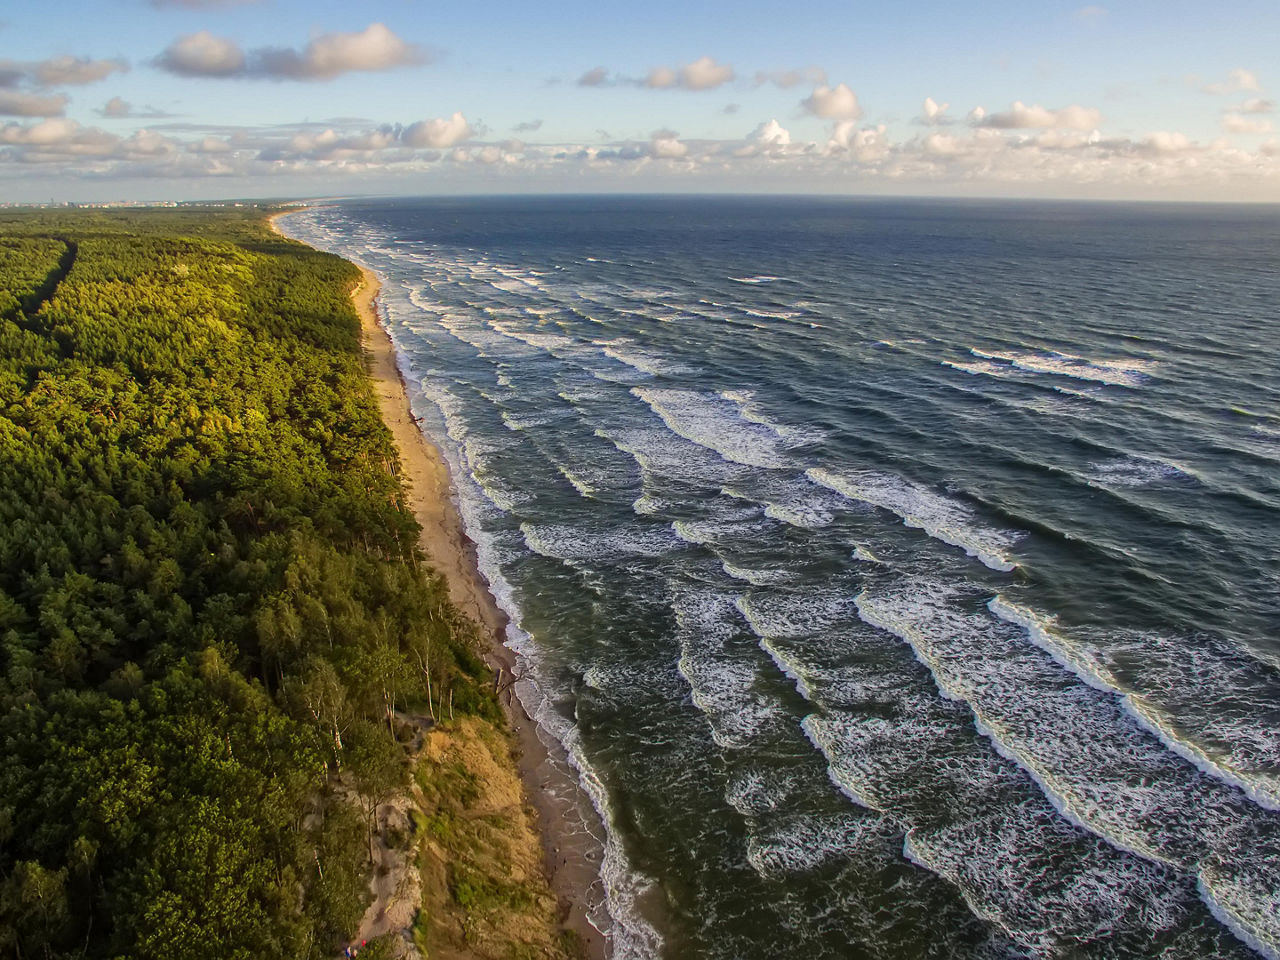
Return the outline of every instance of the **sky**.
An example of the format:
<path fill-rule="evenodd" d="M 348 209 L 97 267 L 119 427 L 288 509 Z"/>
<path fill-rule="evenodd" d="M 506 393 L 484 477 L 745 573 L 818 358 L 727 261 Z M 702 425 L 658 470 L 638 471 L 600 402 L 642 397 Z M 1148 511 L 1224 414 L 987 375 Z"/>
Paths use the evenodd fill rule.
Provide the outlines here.
<path fill-rule="evenodd" d="M 994 0 L 927 2 L 652 0 L 647 2 L 370 0 L 25 0 L 0 7 L 0 201 L 595 192 L 755 192 L 1280 202 L 1280 4 L 1273 0 L 1148 0 L 1106 3 Z"/>

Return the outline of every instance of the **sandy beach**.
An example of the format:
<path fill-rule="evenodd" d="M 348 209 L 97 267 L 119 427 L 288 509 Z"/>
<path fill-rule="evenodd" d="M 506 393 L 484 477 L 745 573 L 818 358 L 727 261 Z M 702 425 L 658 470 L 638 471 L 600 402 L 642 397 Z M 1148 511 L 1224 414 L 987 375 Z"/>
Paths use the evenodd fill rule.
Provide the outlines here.
<path fill-rule="evenodd" d="M 369 372 L 382 415 L 398 448 L 411 507 L 422 529 L 421 545 L 432 566 L 445 578 L 453 603 L 477 621 L 491 641 L 485 658 L 506 684 L 518 669 L 515 654 L 503 644 L 508 619 L 499 607 L 477 565 L 474 544 L 467 538 L 453 498 L 450 473 L 442 455 L 424 436 L 412 412 L 406 387 L 397 366 L 393 341 L 382 325 L 377 305 L 380 280 L 360 264 L 363 280 L 351 296 L 361 318 L 362 336 L 369 362 Z M 599 874 L 602 851 L 593 834 L 602 835 L 598 823 L 584 830 L 582 812 L 590 806 L 562 756 L 554 757 L 539 735 L 538 727 L 517 698 L 506 692 L 501 699 L 517 744 L 514 758 L 526 791 L 526 812 L 533 814 L 535 830 L 542 842 L 544 869 L 559 903 L 563 925 L 580 937 L 591 960 L 603 960 L 609 954 L 606 938 L 587 918 L 600 915 L 603 896 Z M 274 221 L 284 213 L 269 218 L 272 229 L 282 233 Z"/>

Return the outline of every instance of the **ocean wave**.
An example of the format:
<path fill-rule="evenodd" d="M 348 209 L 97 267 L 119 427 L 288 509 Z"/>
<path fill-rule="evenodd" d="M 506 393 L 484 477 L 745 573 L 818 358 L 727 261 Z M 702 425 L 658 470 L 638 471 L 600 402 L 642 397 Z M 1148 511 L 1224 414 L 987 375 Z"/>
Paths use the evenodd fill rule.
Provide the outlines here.
<path fill-rule="evenodd" d="M 681 541 L 662 527 L 601 529 L 582 525 L 556 524 L 538 524 L 523 522 L 520 527 L 529 549 L 543 556 L 568 562 L 601 561 L 613 561 L 630 557 L 657 557 L 680 548 Z"/>
<path fill-rule="evenodd" d="M 1193 474 L 1187 469 L 1172 462 L 1153 457 L 1129 456 L 1089 464 L 1090 471 L 1086 479 L 1089 484 L 1104 487 L 1141 487 L 1172 480 L 1193 480 Z"/>
<path fill-rule="evenodd" d="M 959 548 L 995 571 L 1011 571 L 1016 567 L 1008 552 L 1026 533 L 985 526 L 978 521 L 973 510 L 959 502 L 892 474 L 864 470 L 843 475 L 824 468 L 812 468 L 805 472 L 810 479 L 848 498 L 886 509 L 900 517 L 905 525 L 923 530 L 931 537 Z"/>
<path fill-rule="evenodd" d="M 1273 890 L 1280 887 L 1280 825 L 1236 792 L 1171 753 L 1112 698 L 1088 687 L 1022 641 L 962 606 L 963 587 L 918 579 L 891 593 L 859 594 L 856 603 L 862 619 L 903 639 L 928 669 L 943 694 L 969 706 L 976 726 L 999 753 L 1025 770 L 1060 815 L 1121 851 L 1201 877 L 1206 869 L 1228 869 L 1250 881 L 1230 888 L 1241 895 L 1258 885 Z M 1235 913 L 1258 912 L 1255 903 L 1232 901 L 1228 906 Z"/>
<path fill-rule="evenodd" d="M 792 461 L 781 449 L 779 436 L 768 427 L 743 419 L 739 407 L 717 395 L 688 390 L 635 387 L 631 392 L 649 406 L 673 432 L 689 441 L 714 451 L 729 461 L 743 465 L 775 469 L 784 469 L 792 466 Z"/>
<path fill-rule="evenodd" d="M 1054 351 L 983 351 L 976 347 L 969 350 L 973 355 L 986 361 L 1002 361 L 1018 369 L 1034 373 L 1060 376 L 1118 386 L 1137 387 L 1147 383 L 1159 365 L 1155 360 L 1135 358 L 1092 359 Z"/>
<path fill-rule="evenodd" d="M 880 818 L 863 812 L 850 812 L 839 814 L 801 814 L 778 818 L 751 834 L 747 842 L 747 860 L 755 871 L 763 877 L 776 880 L 794 874 L 812 871 L 833 863 L 846 861 L 864 847 L 885 850 L 895 835 L 894 829 Z"/>
<path fill-rule="evenodd" d="M 673 585 L 672 605 L 680 629 L 678 635 L 681 652 L 678 668 L 689 684 L 694 704 L 707 719 L 716 743 L 726 749 L 744 750 L 771 729 L 788 725 L 789 716 L 779 703 L 757 691 L 758 668 L 756 663 L 730 649 L 736 631 L 737 615 L 734 595 Z"/>
<path fill-rule="evenodd" d="M 1280 687 L 1262 670 L 1240 658 L 1215 653 L 1202 642 L 1197 653 L 1187 656 L 1197 646 L 1187 642 L 1175 643 L 1157 636 L 1113 637 L 1108 654 L 1096 645 L 1069 640 L 1052 620 L 996 595 L 987 605 L 994 615 L 1025 630 L 1029 639 L 1090 686 L 1116 696 L 1130 716 L 1172 751 L 1205 773 L 1239 789 L 1266 810 L 1280 811 L 1280 759 L 1280 745 L 1269 717 L 1280 698 Z M 1119 679 L 1110 662 L 1117 656 L 1144 665 L 1136 676 L 1153 692 L 1145 695 Z M 1161 707 L 1159 698 L 1173 693 L 1178 708 Z M 1188 695 L 1205 702 L 1209 709 L 1187 703 Z M 1202 743 L 1186 728 L 1200 725 Z"/>

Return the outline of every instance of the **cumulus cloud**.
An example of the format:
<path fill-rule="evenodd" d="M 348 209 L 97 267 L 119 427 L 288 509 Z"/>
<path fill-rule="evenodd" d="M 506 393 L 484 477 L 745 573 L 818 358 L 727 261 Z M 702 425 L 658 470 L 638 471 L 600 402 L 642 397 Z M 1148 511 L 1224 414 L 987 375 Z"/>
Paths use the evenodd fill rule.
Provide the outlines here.
<path fill-rule="evenodd" d="M 231 40 L 214 36 L 207 30 L 177 38 L 154 62 L 157 67 L 178 75 L 190 77 L 231 77 L 244 75 L 247 62 L 244 52 Z"/>
<path fill-rule="evenodd" d="M 791 144 L 791 134 L 775 119 L 770 119 L 756 127 L 746 138 L 748 142 L 765 145 L 784 146 Z"/>
<path fill-rule="evenodd" d="M 649 155 L 657 159 L 668 159 L 673 160 L 685 158 L 689 152 L 688 146 L 680 141 L 674 131 L 666 130 L 659 130 L 652 133 L 648 148 Z"/>
<path fill-rule="evenodd" d="M 1246 116 L 1239 113 L 1229 112 L 1223 116 L 1222 127 L 1226 132 L 1241 134 L 1259 134 L 1271 132 L 1273 128 L 1271 122 L 1264 118 L 1253 116 Z"/>
<path fill-rule="evenodd" d="M 34 65 L 33 72 L 35 81 L 43 86 L 86 85 L 100 81 L 116 72 L 124 72 L 128 70 L 128 63 L 118 59 L 96 60 L 64 56 L 46 60 Z"/>
<path fill-rule="evenodd" d="M 38 161 L 42 159 L 99 156 L 114 152 L 121 140 L 102 131 L 83 127 L 74 120 L 58 117 L 46 119 L 30 125 L 10 123 L 0 128 L 0 145 L 20 149 L 23 159 Z"/>
<path fill-rule="evenodd" d="M 1227 80 L 1208 84 L 1202 88 L 1205 92 L 1216 95 L 1226 95 L 1243 92 L 1255 92 L 1260 91 L 1261 87 L 1256 75 L 1251 71 L 1241 68 L 1237 68 L 1229 72 Z"/>
<path fill-rule="evenodd" d="M 926 97 L 923 102 L 921 114 L 916 118 L 914 122 L 921 125 L 932 126 L 946 125 L 951 123 L 953 119 L 946 115 L 950 103 L 939 103 L 930 97 Z"/>
<path fill-rule="evenodd" d="M 582 87 L 602 87 L 637 86 L 652 89 L 682 89 L 692 91 L 710 90 L 721 86 L 736 78 L 731 65 L 719 63 L 707 55 L 678 67 L 656 66 L 643 77 L 631 77 L 620 74 L 612 74 L 605 66 L 597 66 L 580 75 L 575 84 Z"/>
<path fill-rule="evenodd" d="M 1056 110 L 1047 109 L 1039 105 L 1027 105 L 1020 101 L 1015 101 L 1008 111 L 988 114 L 979 106 L 970 115 L 971 121 L 977 125 L 997 129 L 1069 129 L 1086 130 L 1096 128 L 1101 122 L 1101 113 L 1096 109 L 1072 105 Z"/>
<path fill-rule="evenodd" d="M 415 148 L 427 147 L 441 149 L 453 146 L 472 137 L 475 132 L 461 112 L 455 112 L 451 117 L 430 119 L 416 122 L 403 131 L 401 138 L 404 143 Z"/>
<path fill-rule="evenodd" d="M 522 122 L 515 125 L 512 129 L 516 132 L 522 133 L 529 132 L 534 132 L 540 129 L 543 124 L 543 120 L 539 118 L 529 121 Z"/>
<path fill-rule="evenodd" d="M 97 60 L 67 56 L 60 56 L 41 61 L 17 61 L 9 59 L 0 60 L 0 88 L 67 86 L 93 84 L 117 72 L 126 72 L 129 68 L 127 62 L 119 59 L 109 59 Z"/>
<path fill-rule="evenodd" d="M 221 78 L 262 78 L 278 80 L 327 81 L 345 73 L 359 71 L 373 72 L 426 62 L 428 58 L 422 49 L 406 42 L 382 23 L 373 23 L 360 32 L 323 34 L 310 41 L 301 51 L 290 48 L 262 47 L 245 52 L 234 41 L 203 31 L 178 38 L 154 61 L 158 67 L 181 76 Z"/>
<path fill-rule="evenodd" d="M 858 120 L 863 114 L 856 95 L 847 84 L 842 83 L 833 88 L 825 85 L 816 86 L 809 97 L 802 100 L 800 105 L 809 113 L 818 117 L 837 120 Z"/>
<path fill-rule="evenodd" d="M 374 72 L 425 62 L 427 55 L 419 48 L 406 42 L 382 23 L 374 23 L 357 33 L 330 33 L 315 38 L 300 52 L 285 48 L 264 48 L 254 52 L 254 67 L 256 71 L 273 78 L 305 80 L 330 80 L 344 73 L 356 71 Z"/>
<path fill-rule="evenodd" d="M 60 117 L 64 113 L 68 98 L 64 95 L 49 95 L 8 90 L 0 90 L 0 115 L 27 117 Z"/>
<path fill-rule="evenodd" d="M 714 89 L 734 79 L 735 74 L 731 65 L 719 63 L 709 56 L 704 56 L 685 65 L 675 68 L 661 66 L 653 68 L 641 83 L 645 87 L 656 89 L 678 88 L 693 91 Z"/>
<path fill-rule="evenodd" d="M 680 68 L 679 75 L 679 86 L 691 90 L 701 90 L 714 89 L 734 79 L 734 70 L 730 65 L 717 63 L 712 57 L 704 56 Z"/>
<path fill-rule="evenodd" d="M 1225 107 L 1224 112 L 1239 114 L 1269 114 L 1275 112 L 1275 104 L 1272 100 L 1256 97 L 1248 99 L 1237 105 Z"/>
<path fill-rule="evenodd" d="M 858 128 L 855 121 L 847 120 L 836 123 L 826 149 L 827 153 L 846 157 L 856 162 L 866 164 L 877 164 L 882 162 L 892 154 L 892 145 L 887 138 L 887 128 L 884 124 L 873 127 Z"/>

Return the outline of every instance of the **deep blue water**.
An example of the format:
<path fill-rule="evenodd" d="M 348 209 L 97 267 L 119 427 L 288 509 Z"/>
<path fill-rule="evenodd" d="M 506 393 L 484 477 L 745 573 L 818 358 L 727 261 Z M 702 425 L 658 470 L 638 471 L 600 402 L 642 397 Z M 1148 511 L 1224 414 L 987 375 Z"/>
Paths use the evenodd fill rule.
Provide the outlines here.
<path fill-rule="evenodd" d="M 520 697 L 568 750 L 608 827 L 602 876 L 617 957 L 1280 957 L 1280 209 L 865 200 L 704 198 L 511 198 L 350 203 L 289 217 L 291 234 L 369 265 L 383 278 L 382 303 L 426 430 L 450 460 L 464 516 L 529 673 Z"/>

